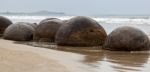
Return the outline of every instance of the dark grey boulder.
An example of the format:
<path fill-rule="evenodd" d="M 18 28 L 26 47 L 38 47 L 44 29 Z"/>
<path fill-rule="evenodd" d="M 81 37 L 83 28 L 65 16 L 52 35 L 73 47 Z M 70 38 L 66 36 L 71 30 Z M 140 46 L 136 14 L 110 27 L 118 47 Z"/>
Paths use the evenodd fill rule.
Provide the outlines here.
<path fill-rule="evenodd" d="M 73 18 L 72 18 L 69 20 L 64 23 L 66 24 L 63 24 L 59 30 L 56 35 L 56 42 L 58 45 L 67 46 L 98 46 L 103 45 L 107 36 L 107 35 L 104 29 L 99 23 L 92 19 L 88 17 L 78 16 Z"/>
<path fill-rule="evenodd" d="M 37 41 L 50 42 L 54 42 L 55 40 L 55 36 L 58 30 L 63 23 L 63 21 L 62 20 L 53 18 L 54 19 L 49 19 L 41 21 L 43 22 L 38 23 L 40 24 L 36 27 L 34 35 L 34 40 Z"/>
<path fill-rule="evenodd" d="M 33 34 L 35 30 L 31 25 L 30 23 L 22 22 L 18 22 L 16 23 L 11 25 L 7 27 L 5 31 L 4 30 L 4 34 L 3 38 L 5 39 L 19 41 L 26 41 L 33 40 Z"/>
<path fill-rule="evenodd" d="M 0 35 L 2 35 L 4 31 L 8 26 L 12 24 L 12 23 L 8 18 L 1 16 L 0 17 Z"/>
<path fill-rule="evenodd" d="M 120 27 L 111 32 L 108 36 L 104 46 L 103 48 L 105 49 L 117 51 L 139 51 L 148 50 L 150 49 L 149 45 L 150 47 L 150 42 L 148 37 L 145 33 L 140 30 L 136 28 L 125 26 L 121 27 Z"/>

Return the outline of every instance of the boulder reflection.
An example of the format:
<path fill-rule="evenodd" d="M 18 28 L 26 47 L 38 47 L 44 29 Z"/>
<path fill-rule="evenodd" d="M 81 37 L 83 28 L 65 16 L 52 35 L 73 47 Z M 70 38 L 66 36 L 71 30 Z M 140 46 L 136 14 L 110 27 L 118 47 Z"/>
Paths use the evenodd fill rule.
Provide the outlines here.
<path fill-rule="evenodd" d="M 112 65 L 109 65 L 116 70 L 119 71 L 142 71 L 143 67 L 144 69 L 144 64 L 147 63 L 149 57 L 149 53 L 144 52 L 146 53 L 141 52 L 143 53 L 139 52 L 132 53 L 128 52 L 105 52 L 106 60 L 108 62 Z"/>

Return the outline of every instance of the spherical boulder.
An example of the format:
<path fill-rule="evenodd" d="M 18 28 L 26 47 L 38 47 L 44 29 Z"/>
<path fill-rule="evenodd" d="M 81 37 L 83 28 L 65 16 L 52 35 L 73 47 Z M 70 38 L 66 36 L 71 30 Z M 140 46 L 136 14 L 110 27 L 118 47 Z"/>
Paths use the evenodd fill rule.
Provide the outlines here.
<path fill-rule="evenodd" d="M 4 31 L 8 26 L 12 24 L 12 23 L 8 18 L 1 16 L 0 17 L 0 34 L 2 35 Z"/>
<path fill-rule="evenodd" d="M 5 39 L 19 41 L 26 41 L 33 40 L 33 34 L 35 30 L 31 25 L 30 23 L 22 22 L 18 22 L 16 23 L 11 25 L 7 27 L 5 31 L 4 30 L 4 34 L 3 38 Z"/>
<path fill-rule="evenodd" d="M 50 20 L 46 20 L 44 21 L 43 19 L 42 23 L 41 21 L 37 27 L 36 27 L 34 35 L 34 40 L 36 41 L 49 42 L 54 42 L 55 40 L 55 36 L 58 30 L 63 23 L 63 21 L 58 19 L 51 19 Z"/>
<path fill-rule="evenodd" d="M 103 48 L 105 49 L 117 51 L 136 51 L 149 50 L 150 48 L 150 42 L 148 37 L 145 33 L 140 30 L 139 29 L 127 26 L 122 26 L 124 27 L 120 27 L 111 32 L 108 36 Z"/>
<path fill-rule="evenodd" d="M 77 17 L 72 18 L 69 20 L 64 24 L 63 24 L 59 30 L 56 35 L 56 42 L 58 45 L 67 46 L 98 46 L 103 45 L 107 36 L 107 35 L 104 29 L 99 23 L 92 19 L 88 17 L 81 16 L 77 16 Z"/>

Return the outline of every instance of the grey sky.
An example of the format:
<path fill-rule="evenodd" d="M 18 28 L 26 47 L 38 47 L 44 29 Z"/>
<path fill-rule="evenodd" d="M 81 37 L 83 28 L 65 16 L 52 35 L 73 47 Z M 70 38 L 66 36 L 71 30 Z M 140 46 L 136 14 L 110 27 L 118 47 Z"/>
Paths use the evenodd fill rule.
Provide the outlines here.
<path fill-rule="evenodd" d="M 133 15 L 140 14 L 150 14 L 150 0 L 0 0 L 0 12 L 10 11 L 17 12 L 32 12 L 41 10 L 45 10 L 57 12 L 64 12 L 68 14 L 83 15 L 100 15 L 115 14 L 130 15 L 135 14 Z"/>

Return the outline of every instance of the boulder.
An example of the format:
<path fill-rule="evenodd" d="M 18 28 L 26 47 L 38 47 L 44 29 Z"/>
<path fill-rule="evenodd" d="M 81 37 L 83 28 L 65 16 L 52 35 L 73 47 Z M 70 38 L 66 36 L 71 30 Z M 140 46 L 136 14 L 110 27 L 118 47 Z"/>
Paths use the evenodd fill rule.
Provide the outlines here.
<path fill-rule="evenodd" d="M 33 34 L 35 30 L 31 25 L 30 23 L 22 22 L 18 22 L 16 23 L 11 25 L 7 27 L 5 31 L 4 30 L 4 34 L 3 38 L 5 39 L 19 41 L 26 41 L 33 40 Z"/>
<path fill-rule="evenodd" d="M 49 42 L 54 42 L 55 40 L 55 36 L 58 30 L 63 23 L 63 21 L 58 19 L 48 19 L 50 20 L 45 20 L 44 22 L 44 20 L 40 22 L 38 26 L 36 27 L 34 35 L 34 40 L 36 41 Z"/>
<path fill-rule="evenodd" d="M 10 25 L 13 23 L 7 18 L 2 16 L 0 16 L 0 35 L 3 35 L 4 30 Z"/>
<path fill-rule="evenodd" d="M 127 26 L 122 26 L 124 27 L 120 27 L 111 32 L 108 36 L 103 48 L 106 49 L 116 51 L 138 51 L 149 50 L 150 48 L 150 42 L 148 37 L 145 33 L 140 30 L 136 28 Z"/>
<path fill-rule="evenodd" d="M 81 16 L 77 16 L 77 17 L 72 18 L 66 22 L 66 23 L 62 25 L 56 35 L 56 42 L 58 45 L 67 46 L 98 46 L 103 45 L 107 36 L 107 35 L 104 29 L 99 23 L 92 19 L 88 17 Z"/>

